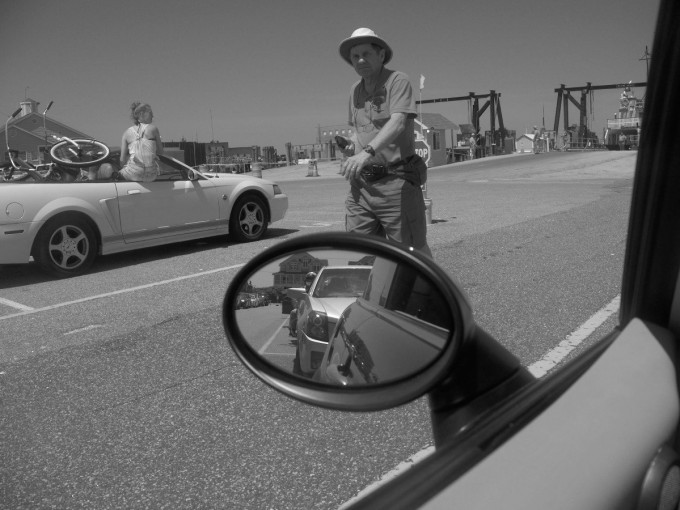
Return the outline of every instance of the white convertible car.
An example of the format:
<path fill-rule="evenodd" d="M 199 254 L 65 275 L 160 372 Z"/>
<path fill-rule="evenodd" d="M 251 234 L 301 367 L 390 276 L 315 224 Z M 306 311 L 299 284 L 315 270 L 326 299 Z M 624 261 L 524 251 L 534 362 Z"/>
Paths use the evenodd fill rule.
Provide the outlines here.
<path fill-rule="evenodd" d="M 57 277 L 68 277 L 86 272 L 97 256 L 206 237 L 230 234 L 233 240 L 243 242 L 259 240 L 266 233 L 268 224 L 282 219 L 288 208 L 288 198 L 275 182 L 244 175 L 225 174 L 211 179 L 173 158 L 160 156 L 160 174 L 156 180 L 148 183 L 114 180 L 75 182 L 20 182 L 0 184 L 0 264 L 18 264 L 29 263 L 31 256 L 43 270 Z"/>

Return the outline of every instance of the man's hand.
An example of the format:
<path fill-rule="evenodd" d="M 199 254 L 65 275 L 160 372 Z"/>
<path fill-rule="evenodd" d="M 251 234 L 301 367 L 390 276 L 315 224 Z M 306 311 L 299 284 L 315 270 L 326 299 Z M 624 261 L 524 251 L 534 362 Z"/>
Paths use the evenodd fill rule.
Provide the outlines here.
<path fill-rule="evenodd" d="M 362 151 L 357 154 L 341 161 L 340 172 L 347 180 L 352 180 L 357 179 L 362 168 L 368 164 L 373 157 L 367 152 Z"/>

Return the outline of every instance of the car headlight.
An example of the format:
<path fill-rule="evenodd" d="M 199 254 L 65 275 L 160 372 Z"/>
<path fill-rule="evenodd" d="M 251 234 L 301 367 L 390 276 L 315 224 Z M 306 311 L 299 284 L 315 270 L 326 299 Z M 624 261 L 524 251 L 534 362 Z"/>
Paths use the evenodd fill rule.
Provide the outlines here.
<path fill-rule="evenodd" d="M 274 195 L 282 194 L 283 193 L 279 185 L 275 184 L 274 183 L 273 188 Z"/>
<path fill-rule="evenodd" d="M 314 339 L 324 341 L 328 341 L 328 322 L 327 315 L 321 312 L 313 311 L 309 313 L 307 318 L 306 331 L 307 336 Z"/>

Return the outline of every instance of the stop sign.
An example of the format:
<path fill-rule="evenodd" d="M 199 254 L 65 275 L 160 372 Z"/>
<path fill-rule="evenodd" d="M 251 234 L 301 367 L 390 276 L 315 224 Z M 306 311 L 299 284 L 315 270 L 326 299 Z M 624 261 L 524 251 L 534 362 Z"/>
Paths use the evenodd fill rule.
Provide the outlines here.
<path fill-rule="evenodd" d="M 425 162 L 429 168 L 429 163 L 431 155 L 430 147 L 425 136 L 421 132 L 416 130 L 415 133 L 415 150 L 416 154 L 420 156 Z"/>

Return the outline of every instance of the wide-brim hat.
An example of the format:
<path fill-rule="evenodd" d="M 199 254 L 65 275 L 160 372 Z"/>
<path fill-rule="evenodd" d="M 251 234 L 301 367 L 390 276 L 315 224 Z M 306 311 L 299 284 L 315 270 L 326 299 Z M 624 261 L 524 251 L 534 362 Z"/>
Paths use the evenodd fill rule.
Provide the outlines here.
<path fill-rule="evenodd" d="M 345 61 L 351 65 L 350 52 L 351 48 L 360 44 L 376 44 L 385 50 L 385 57 L 384 64 L 387 64 L 391 59 L 393 54 L 392 50 L 385 40 L 380 37 L 372 30 L 368 28 L 359 28 L 354 31 L 350 37 L 342 41 L 339 47 L 339 51 L 340 55 Z"/>

